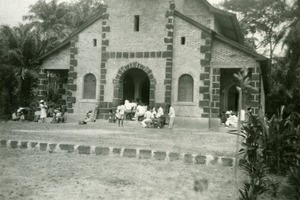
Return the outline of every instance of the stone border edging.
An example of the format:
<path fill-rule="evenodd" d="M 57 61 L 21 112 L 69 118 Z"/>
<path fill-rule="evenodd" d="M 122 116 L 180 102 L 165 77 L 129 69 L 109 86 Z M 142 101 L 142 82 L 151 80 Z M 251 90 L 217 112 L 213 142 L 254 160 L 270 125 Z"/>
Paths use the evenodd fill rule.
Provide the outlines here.
<path fill-rule="evenodd" d="M 234 165 L 235 158 L 230 158 L 221 156 L 203 155 L 198 154 L 182 153 L 163 151 L 158 151 L 146 149 L 127 148 L 115 147 L 108 147 L 98 146 L 84 145 L 64 144 L 66 143 L 58 144 L 59 143 L 29 141 L 5 140 L 1 139 L 0 142 L 0 148 L 22 149 L 46 151 L 51 152 L 62 152 L 83 154 L 90 155 L 90 154 L 106 156 L 118 156 L 130 158 L 147 159 L 170 162 L 174 161 L 181 160 L 185 163 L 190 164 L 217 165 L 233 167 Z M 241 158 L 239 161 L 239 165 L 241 165 L 243 161 Z"/>

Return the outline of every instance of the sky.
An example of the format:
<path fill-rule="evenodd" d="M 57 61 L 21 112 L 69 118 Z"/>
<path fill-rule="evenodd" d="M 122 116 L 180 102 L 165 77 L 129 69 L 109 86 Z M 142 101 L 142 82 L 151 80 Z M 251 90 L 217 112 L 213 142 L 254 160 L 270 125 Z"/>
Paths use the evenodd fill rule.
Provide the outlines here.
<path fill-rule="evenodd" d="M 37 2 L 39 0 L 0 0 L 0 25 L 6 25 L 15 26 L 22 22 L 22 16 L 28 14 L 29 8 L 29 6 Z M 217 4 L 223 1 L 224 0 L 208 0 L 212 5 Z M 74 0 L 72 0 L 61 0 L 58 2 L 70 2 Z"/>

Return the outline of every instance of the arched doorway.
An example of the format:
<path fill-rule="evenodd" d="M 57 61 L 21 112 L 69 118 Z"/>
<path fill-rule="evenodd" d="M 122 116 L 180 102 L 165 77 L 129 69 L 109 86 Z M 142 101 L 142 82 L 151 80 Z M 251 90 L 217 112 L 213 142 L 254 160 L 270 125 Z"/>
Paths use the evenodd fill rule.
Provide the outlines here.
<path fill-rule="evenodd" d="M 238 109 L 238 103 L 239 95 L 238 91 L 236 87 L 236 85 L 232 85 L 228 90 L 227 97 L 227 110 L 237 111 Z"/>
<path fill-rule="evenodd" d="M 135 100 L 138 98 L 145 104 L 149 105 L 150 84 L 150 80 L 148 76 L 143 70 L 137 68 L 133 68 L 128 70 L 124 73 L 123 79 L 120 79 L 121 86 L 123 90 L 123 94 L 121 94 L 122 101 L 126 100 L 130 100 L 129 101 Z"/>

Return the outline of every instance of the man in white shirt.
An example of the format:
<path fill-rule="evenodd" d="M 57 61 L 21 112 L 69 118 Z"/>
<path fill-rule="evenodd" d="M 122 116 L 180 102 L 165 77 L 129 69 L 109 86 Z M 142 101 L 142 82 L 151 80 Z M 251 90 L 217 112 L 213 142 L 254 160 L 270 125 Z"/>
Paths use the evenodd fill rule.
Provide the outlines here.
<path fill-rule="evenodd" d="M 145 108 L 143 104 L 140 104 L 139 106 L 138 104 L 135 115 L 133 119 L 136 119 L 134 120 L 138 121 L 138 118 L 144 116 L 145 112 L 146 112 Z"/>
<path fill-rule="evenodd" d="M 144 116 L 145 119 L 141 122 L 142 126 L 145 128 L 148 126 L 146 125 L 152 122 L 151 118 L 152 116 L 152 114 L 149 108 L 145 113 Z"/>
<path fill-rule="evenodd" d="M 169 118 L 169 124 L 168 128 L 172 128 L 174 122 L 175 116 L 175 112 L 174 108 L 170 105 L 168 106 L 169 108 L 169 114 L 168 112 Z"/>
<path fill-rule="evenodd" d="M 157 107 L 157 112 L 155 122 L 157 122 L 157 128 L 162 128 L 165 123 L 165 120 L 163 108 L 160 106 Z"/>

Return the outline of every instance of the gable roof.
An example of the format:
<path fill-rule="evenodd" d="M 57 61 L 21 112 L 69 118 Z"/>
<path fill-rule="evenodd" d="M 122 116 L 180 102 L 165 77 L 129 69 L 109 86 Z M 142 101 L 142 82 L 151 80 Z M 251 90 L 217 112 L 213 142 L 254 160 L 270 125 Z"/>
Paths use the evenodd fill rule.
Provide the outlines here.
<path fill-rule="evenodd" d="M 263 82 L 265 90 L 266 94 L 267 93 L 269 89 L 270 81 L 269 72 L 271 64 L 270 59 L 267 58 L 248 48 L 243 45 L 224 36 L 207 27 L 200 23 L 184 15 L 176 10 L 174 11 L 175 17 L 176 16 L 200 29 L 205 32 L 211 35 L 212 35 L 212 37 L 225 43 L 253 57 L 258 61 L 259 61 L 262 72 L 263 78 Z"/>
<path fill-rule="evenodd" d="M 85 23 L 84 23 L 79 27 L 72 32 L 67 38 L 50 50 L 44 54 L 36 58 L 32 61 L 32 63 L 36 63 L 45 58 L 51 55 L 60 49 L 64 47 L 69 44 L 73 37 L 75 36 L 84 30 L 98 20 L 102 18 L 102 14 L 103 14 L 105 10 L 106 12 L 105 8 L 102 8 L 98 13 L 88 18 Z"/>
<path fill-rule="evenodd" d="M 258 60 L 265 60 L 269 59 L 265 57 L 246 47 L 245 46 L 222 35 L 209 28 L 198 22 L 175 10 L 174 14 L 178 17 L 199 28 L 207 33 L 212 34 L 213 37 L 229 45 L 234 47 L 239 50 L 248 54 L 254 57 Z"/>
<path fill-rule="evenodd" d="M 244 37 L 243 35 L 237 19 L 236 14 L 225 11 L 217 8 L 213 6 L 206 0 L 199 0 L 202 2 L 208 7 L 209 11 L 213 13 L 215 17 L 215 19 L 218 23 L 222 31 L 222 34 L 226 37 L 241 44 L 244 44 Z"/>

